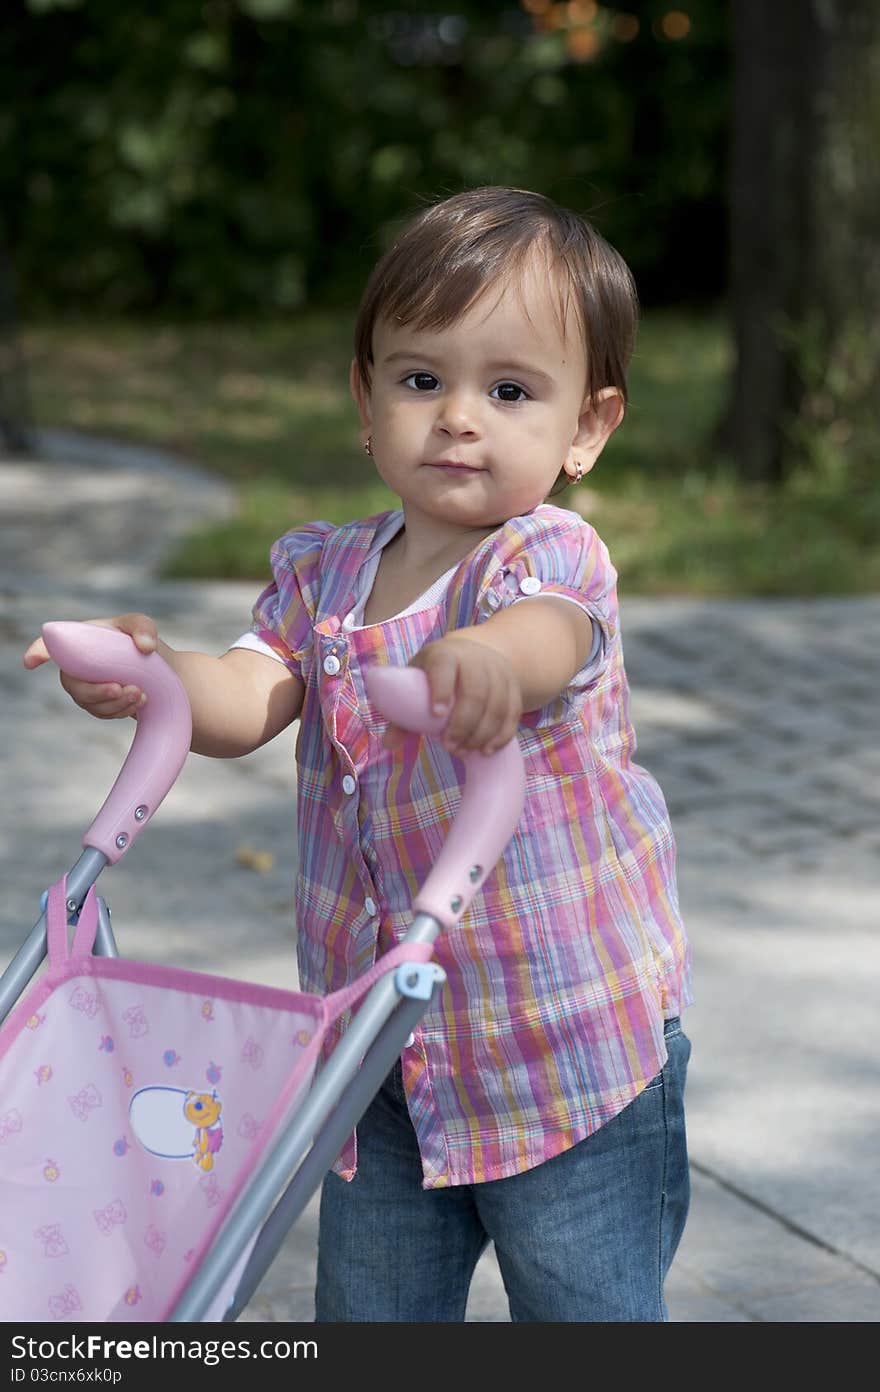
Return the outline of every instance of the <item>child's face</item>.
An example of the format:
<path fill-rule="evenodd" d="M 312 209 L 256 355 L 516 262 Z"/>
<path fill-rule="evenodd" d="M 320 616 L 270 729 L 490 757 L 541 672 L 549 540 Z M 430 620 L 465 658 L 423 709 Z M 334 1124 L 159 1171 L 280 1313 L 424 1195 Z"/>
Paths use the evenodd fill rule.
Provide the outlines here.
<path fill-rule="evenodd" d="M 570 312 L 563 332 L 557 298 L 542 259 L 533 258 L 519 279 L 499 294 L 488 290 L 459 321 L 441 330 L 424 331 L 379 320 L 373 338 L 374 372 L 370 394 L 365 393 L 353 364 L 352 388 L 359 407 L 364 437 L 371 434 L 373 459 L 383 480 L 403 501 L 408 521 L 417 514 L 441 528 L 492 528 L 537 506 L 548 494 L 563 466 L 590 468 L 622 415 L 622 403 L 615 389 L 606 389 L 595 411 L 586 396 L 586 354 L 576 316 Z"/>

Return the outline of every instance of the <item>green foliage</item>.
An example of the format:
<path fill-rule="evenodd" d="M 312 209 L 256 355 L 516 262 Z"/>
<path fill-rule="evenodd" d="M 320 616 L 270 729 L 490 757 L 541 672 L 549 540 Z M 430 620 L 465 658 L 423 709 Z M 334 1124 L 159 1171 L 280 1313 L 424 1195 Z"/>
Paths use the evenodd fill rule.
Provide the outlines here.
<path fill-rule="evenodd" d="M 880 422 L 876 413 L 880 390 L 880 326 L 867 310 L 850 314 L 831 334 L 826 316 L 814 309 L 799 325 L 785 325 L 782 335 L 802 382 L 797 415 L 786 423 L 787 450 L 793 487 L 825 490 L 834 496 L 847 488 L 857 508 L 864 502 L 872 505 L 876 495 L 877 460 L 880 455 Z"/>
<path fill-rule="evenodd" d="M 593 21 L 575 21 L 576 6 L 554 6 L 552 30 L 513 0 L 451 0 L 445 5 L 383 0 L 160 0 L 135 8 L 112 0 L 6 0 L 0 45 L 4 97 L 0 121 L 0 205 L 25 311 L 146 312 L 223 316 L 287 311 L 318 300 L 349 301 L 398 220 L 427 198 L 479 182 L 533 186 L 590 215 L 633 265 L 646 300 L 717 292 L 724 273 L 723 177 L 728 80 L 725 8 L 710 0 L 687 0 L 692 30 L 682 41 L 667 40 L 657 26 L 669 6 L 660 0 L 638 6 L 641 29 L 630 43 L 614 36 L 615 7 L 600 7 Z M 596 50 L 579 62 L 571 35 L 590 34 Z"/>

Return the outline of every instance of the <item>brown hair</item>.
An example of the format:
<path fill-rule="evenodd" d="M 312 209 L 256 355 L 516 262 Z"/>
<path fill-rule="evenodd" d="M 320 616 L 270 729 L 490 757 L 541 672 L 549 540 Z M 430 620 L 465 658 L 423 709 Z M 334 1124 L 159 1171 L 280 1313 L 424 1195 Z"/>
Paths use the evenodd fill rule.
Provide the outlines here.
<path fill-rule="evenodd" d="M 355 327 L 355 357 L 365 389 L 370 390 L 374 325 L 380 318 L 426 330 L 443 328 L 459 319 L 492 283 L 503 283 L 520 270 L 530 253 L 540 247 L 558 276 L 563 316 L 572 302 L 584 336 L 590 395 L 608 386 L 617 388 L 627 403 L 626 370 L 633 351 L 639 304 L 633 278 L 623 258 L 581 216 L 536 193 L 505 187 L 481 187 L 450 196 L 425 208 L 411 220 L 375 266 L 366 285 Z"/>

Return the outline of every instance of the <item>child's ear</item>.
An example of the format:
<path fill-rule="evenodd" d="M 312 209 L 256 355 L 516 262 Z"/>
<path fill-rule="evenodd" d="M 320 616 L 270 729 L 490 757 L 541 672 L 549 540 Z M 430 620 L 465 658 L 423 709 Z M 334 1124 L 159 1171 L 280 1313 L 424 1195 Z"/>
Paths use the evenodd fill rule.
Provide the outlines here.
<path fill-rule="evenodd" d="M 357 358 L 353 358 L 351 362 L 349 380 L 351 393 L 358 410 L 361 425 L 364 430 L 369 430 L 371 423 L 370 394 L 363 381 L 358 365 Z"/>
<path fill-rule="evenodd" d="M 593 465 L 610 437 L 622 421 L 625 408 L 622 394 L 616 387 L 602 388 L 593 398 L 587 398 L 579 418 L 578 429 L 573 441 L 584 471 L 588 471 Z"/>

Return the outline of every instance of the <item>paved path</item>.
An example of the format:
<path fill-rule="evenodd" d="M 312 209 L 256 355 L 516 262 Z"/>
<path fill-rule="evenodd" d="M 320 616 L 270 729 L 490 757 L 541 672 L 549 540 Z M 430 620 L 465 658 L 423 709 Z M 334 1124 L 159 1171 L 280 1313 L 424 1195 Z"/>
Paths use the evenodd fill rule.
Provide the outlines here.
<path fill-rule="evenodd" d="M 695 948 L 697 1002 L 685 1019 L 694 1049 L 688 1089 L 694 1204 L 667 1291 L 673 1321 L 874 1321 L 880 1318 L 880 1096 L 878 1066 L 880 804 L 877 693 L 880 688 L 880 596 L 847 600 L 756 602 L 623 599 L 623 625 L 641 758 L 665 788 L 679 842 L 682 900 Z M 117 773 L 130 736 L 124 725 L 91 722 L 73 708 L 50 672 L 24 673 L 19 653 L 46 618 L 87 618 L 135 607 L 154 613 L 170 642 L 221 648 L 247 626 L 254 585 L 158 583 L 154 566 L 166 542 L 201 517 L 224 515 L 233 505 L 225 488 L 152 454 L 54 436 L 45 440 L 44 463 L 0 462 L 0 743 L 1 959 L 5 962 L 35 918 L 38 892 L 76 859 L 81 836 Z M 190 759 L 147 836 L 103 883 L 127 955 L 273 982 L 292 977 L 292 731 L 245 761 Z M 310 1319 L 316 1228 L 314 1199 L 243 1317 L 248 1320 Z M 468 1311 L 471 1320 L 504 1321 L 509 1315 L 492 1252 L 479 1262 Z M 263 874 L 242 866 L 248 847 L 271 851 L 275 865 Z"/>

